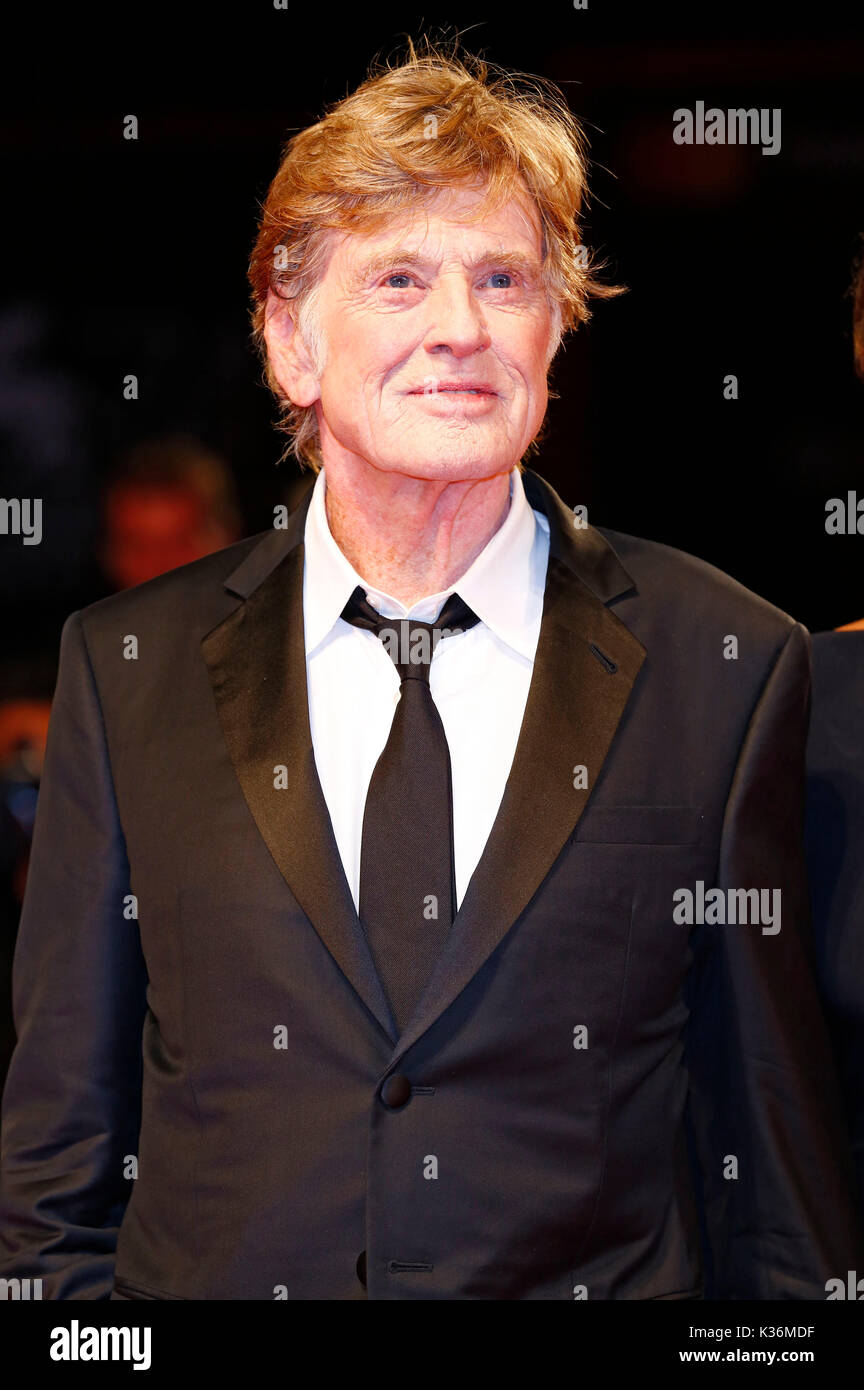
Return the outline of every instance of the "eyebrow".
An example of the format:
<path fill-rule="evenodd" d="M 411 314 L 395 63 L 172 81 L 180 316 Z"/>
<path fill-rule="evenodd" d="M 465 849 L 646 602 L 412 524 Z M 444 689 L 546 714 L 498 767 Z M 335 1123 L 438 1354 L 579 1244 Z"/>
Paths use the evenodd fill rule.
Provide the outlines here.
<path fill-rule="evenodd" d="M 352 277 L 359 282 L 373 278 L 385 270 L 400 266 L 433 269 L 437 263 L 419 254 L 396 246 L 391 250 L 373 255 L 360 263 Z M 485 266 L 496 265 L 523 273 L 527 276 L 539 275 L 542 268 L 540 260 L 534 256 L 515 251 L 489 249 L 483 251 L 468 262 L 468 268 L 473 271 Z"/>

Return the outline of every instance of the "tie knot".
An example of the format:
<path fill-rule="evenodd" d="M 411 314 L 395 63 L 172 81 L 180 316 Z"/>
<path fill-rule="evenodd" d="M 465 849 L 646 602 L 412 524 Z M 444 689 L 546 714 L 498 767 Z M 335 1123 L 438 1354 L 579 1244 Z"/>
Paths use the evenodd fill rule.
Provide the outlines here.
<path fill-rule="evenodd" d="M 433 624 L 413 619 L 388 618 L 378 613 L 366 598 L 363 589 L 357 586 L 341 615 L 344 620 L 353 625 L 376 633 L 393 661 L 402 680 L 415 679 L 428 682 L 432 658 L 438 643 L 442 638 L 462 632 L 479 622 L 479 618 L 457 594 L 451 594 Z"/>

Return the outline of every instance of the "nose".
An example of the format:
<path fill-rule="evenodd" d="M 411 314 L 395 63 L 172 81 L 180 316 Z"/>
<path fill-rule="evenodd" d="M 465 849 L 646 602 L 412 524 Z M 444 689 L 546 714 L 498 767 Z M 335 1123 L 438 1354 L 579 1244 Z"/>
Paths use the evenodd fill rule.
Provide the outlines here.
<path fill-rule="evenodd" d="M 428 297 L 429 327 L 426 337 L 427 351 L 439 353 L 451 352 L 454 357 L 462 358 L 483 350 L 490 345 L 491 340 L 482 305 L 474 294 L 469 280 L 458 275 L 442 278 Z"/>

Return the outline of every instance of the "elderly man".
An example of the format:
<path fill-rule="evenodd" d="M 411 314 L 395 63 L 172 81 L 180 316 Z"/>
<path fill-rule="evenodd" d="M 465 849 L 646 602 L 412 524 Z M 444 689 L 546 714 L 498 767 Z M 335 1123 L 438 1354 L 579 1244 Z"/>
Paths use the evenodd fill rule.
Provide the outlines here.
<path fill-rule="evenodd" d="M 4 1100 L 3 1275 L 42 1277 L 45 1297 L 65 1299 L 818 1299 L 860 1259 L 837 1089 L 811 972 L 801 832 L 809 641 L 803 627 L 707 564 L 663 546 L 587 526 L 523 460 L 545 417 L 548 368 L 564 331 L 586 317 L 588 297 L 606 293 L 585 264 L 577 223 L 585 171 L 580 130 L 551 90 L 494 77 L 479 63 L 412 49 L 405 64 L 376 75 L 289 144 L 266 202 L 251 265 L 255 330 L 297 454 L 317 473 L 300 506 L 266 533 L 74 614 L 68 619 L 16 968 L 18 1043 Z"/>

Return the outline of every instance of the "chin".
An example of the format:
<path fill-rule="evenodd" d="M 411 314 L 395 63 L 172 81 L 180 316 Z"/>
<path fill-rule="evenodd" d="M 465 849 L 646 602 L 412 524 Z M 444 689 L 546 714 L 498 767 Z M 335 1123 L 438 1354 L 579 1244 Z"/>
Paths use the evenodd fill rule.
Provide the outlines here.
<path fill-rule="evenodd" d="M 484 439 L 464 437 L 458 438 L 416 441 L 407 460 L 402 452 L 392 463 L 393 470 L 429 480 L 466 481 L 475 478 L 485 478 L 508 473 L 517 464 L 521 454 L 499 442 L 493 443 Z"/>
<path fill-rule="evenodd" d="M 463 482 L 479 479 L 487 479 L 499 474 L 508 474 L 518 460 L 504 462 L 483 457 L 475 459 L 466 459 L 463 455 L 456 459 L 449 458 L 435 459 L 412 458 L 408 463 L 401 463 L 392 470 L 412 477 L 432 481 Z"/>

